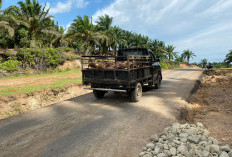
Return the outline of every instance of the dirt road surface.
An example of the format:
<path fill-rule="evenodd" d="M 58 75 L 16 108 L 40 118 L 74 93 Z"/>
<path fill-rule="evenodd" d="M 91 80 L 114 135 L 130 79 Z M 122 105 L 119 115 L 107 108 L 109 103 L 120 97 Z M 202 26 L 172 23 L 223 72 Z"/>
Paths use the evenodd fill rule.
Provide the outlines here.
<path fill-rule="evenodd" d="M 155 133 L 157 134 L 161 133 L 163 129 L 172 123 L 177 121 L 178 108 L 186 104 L 186 99 L 194 85 L 196 79 L 198 79 L 202 72 L 196 69 L 181 69 L 179 70 L 164 71 L 163 76 L 163 83 L 161 89 L 146 90 L 141 101 L 137 103 L 131 103 L 127 97 L 123 96 L 117 96 L 112 93 L 108 93 L 105 98 L 101 100 L 97 100 L 93 97 L 92 93 L 84 95 L 68 100 L 37 110 L 6 119 L 0 121 L 0 156 L 13 157 L 13 156 L 22 157 L 28 156 L 32 157 L 36 156 L 49 157 L 53 156 L 66 157 L 134 157 L 138 155 L 144 145 L 148 142 L 151 135 Z"/>

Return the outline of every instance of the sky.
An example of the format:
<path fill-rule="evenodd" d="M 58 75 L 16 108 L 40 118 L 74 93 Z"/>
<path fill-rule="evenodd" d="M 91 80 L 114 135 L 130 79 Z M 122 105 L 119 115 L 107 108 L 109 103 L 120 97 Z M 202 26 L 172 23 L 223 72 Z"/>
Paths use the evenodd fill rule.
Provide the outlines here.
<path fill-rule="evenodd" d="M 93 21 L 97 20 L 99 16 L 107 14 L 114 18 L 113 25 L 117 26 L 130 31 L 147 35 L 151 38 L 161 40 L 168 44 L 173 45 L 177 48 L 174 50 L 181 54 L 185 49 L 189 49 L 197 55 L 191 62 L 198 62 L 204 58 L 207 58 L 210 62 L 219 61 L 223 61 L 226 55 L 232 47 L 232 0 L 155 0 L 37 0 L 42 4 L 50 8 L 50 14 L 53 15 L 60 25 L 68 27 L 75 17 L 86 15 L 93 17 Z M 3 9 L 11 5 L 17 5 L 18 0 L 3 0 Z"/>

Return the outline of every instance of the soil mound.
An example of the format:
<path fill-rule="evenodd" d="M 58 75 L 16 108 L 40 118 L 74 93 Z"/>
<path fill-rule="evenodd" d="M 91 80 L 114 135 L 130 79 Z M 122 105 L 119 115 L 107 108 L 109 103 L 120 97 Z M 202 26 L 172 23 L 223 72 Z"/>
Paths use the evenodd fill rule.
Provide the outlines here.
<path fill-rule="evenodd" d="M 184 63 L 180 63 L 180 66 L 179 67 L 184 69 L 193 68 L 200 68 L 197 66 L 192 64 Z"/>

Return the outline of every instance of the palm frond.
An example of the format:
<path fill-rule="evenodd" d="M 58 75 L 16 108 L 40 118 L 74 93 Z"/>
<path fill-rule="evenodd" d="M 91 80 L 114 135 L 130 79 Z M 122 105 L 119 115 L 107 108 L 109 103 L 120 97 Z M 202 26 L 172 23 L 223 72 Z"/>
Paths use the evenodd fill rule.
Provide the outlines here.
<path fill-rule="evenodd" d="M 8 32 L 11 38 L 12 37 L 14 36 L 14 29 L 11 27 L 10 27 L 8 22 L 4 21 L 0 21 L 0 27 L 4 28 L 4 29 L 8 30 Z"/>

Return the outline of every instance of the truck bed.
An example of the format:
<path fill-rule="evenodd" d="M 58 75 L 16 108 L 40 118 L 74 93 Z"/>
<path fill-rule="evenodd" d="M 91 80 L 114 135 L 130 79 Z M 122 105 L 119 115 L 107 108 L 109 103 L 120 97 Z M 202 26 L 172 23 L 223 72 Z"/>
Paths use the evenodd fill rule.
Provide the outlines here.
<path fill-rule="evenodd" d="M 151 82 L 153 77 L 153 73 L 152 69 L 151 60 L 150 56 L 145 56 L 131 55 L 126 57 L 104 56 L 83 56 L 82 59 L 82 79 L 84 85 L 91 85 L 94 87 L 99 86 L 97 87 L 112 88 L 121 89 L 128 88 L 132 88 L 136 82 Z M 104 63 L 103 67 L 97 65 L 102 65 Z M 118 63 L 119 65 L 121 66 L 117 67 Z M 123 63 L 123 66 L 120 65 Z M 108 65 L 108 69 L 107 67 L 106 65 Z"/>

